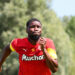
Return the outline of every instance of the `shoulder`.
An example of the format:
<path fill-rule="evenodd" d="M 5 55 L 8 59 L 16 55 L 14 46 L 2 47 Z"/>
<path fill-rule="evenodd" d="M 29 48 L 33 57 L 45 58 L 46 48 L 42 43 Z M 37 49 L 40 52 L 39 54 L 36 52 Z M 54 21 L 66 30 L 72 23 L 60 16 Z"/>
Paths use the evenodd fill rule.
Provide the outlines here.
<path fill-rule="evenodd" d="M 46 38 L 46 45 L 49 46 L 54 46 L 54 43 L 52 39 L 48 38 Z"/>
<path fill-rule="evenodd" d="M 17 42 L 15 43 L 19 42 L 22 42 L 27 40 L 27 38 L 16 38 L 11 41 L 13 42 Z"/>
<path fill-rule="evenodd" d="M 25 43 L 26 43 L 27 38 L 16 38 L 12 40 L 10 44 L 10 49 L 13 51 L 17 50 L 15 51 L 19 50 L 19 48 L 26 45 Z"/>
<path fill-rule="evenodd" d="M 11 43 L 15 45 L 20 45 L 27 41 L 27 38 L 16 38 L 12 40 Z"/>

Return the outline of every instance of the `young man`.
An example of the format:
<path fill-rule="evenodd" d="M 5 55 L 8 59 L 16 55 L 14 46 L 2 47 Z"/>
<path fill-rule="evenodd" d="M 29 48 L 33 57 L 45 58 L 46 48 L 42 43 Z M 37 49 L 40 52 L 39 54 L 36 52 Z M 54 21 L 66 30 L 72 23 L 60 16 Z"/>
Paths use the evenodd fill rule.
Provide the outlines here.
<path fill-rule="evenodd" d="M 58 67 L 57 57 L 55 48 L 52 40 L 47 38 L 41 37 L 42 29 L 42 25 L 40 21 L 34 18 L 33 18 L 29 20 L 26 25 L 27 25 L 26 27 L 26 31 L 28 35 L 28 37 L 24 38 L 20 39 L 22 38 L 17 38 L 15 39 L 8 45 L 4 48 L 4 51 L 1 58 L 0 59 L 0 70 L 1 72 L 1 67 L 6 58 L 9 56 L 12 51 L 16 51 L 19 55 L 19 62 L 20 64 L 19 69 L 19 75 L 51 75 L 51 72 L 53 72 L 53 73 L 57 71 Z"/>

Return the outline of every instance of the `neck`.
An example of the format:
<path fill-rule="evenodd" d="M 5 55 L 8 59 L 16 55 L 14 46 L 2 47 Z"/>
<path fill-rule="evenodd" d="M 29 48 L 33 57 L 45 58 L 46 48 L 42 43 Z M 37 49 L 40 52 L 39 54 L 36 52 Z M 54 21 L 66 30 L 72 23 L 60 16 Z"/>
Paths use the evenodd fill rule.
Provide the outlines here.
<path fill-rule="evenodd" d="M 39 39 L 36 41 L 32 40 L 29 36 L 28 39 L 29 41 L 32 45 L 36 45 L 38 43 Z"/>

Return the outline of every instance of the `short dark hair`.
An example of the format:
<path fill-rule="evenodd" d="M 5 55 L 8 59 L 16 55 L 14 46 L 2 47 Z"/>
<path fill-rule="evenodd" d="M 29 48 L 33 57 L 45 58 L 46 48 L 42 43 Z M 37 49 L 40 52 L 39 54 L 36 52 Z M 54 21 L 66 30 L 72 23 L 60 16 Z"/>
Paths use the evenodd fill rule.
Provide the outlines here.
<path fill-rule="evenodd" d="M 26 28 L 27 27 L 29 26 L 31 22 L 36 21 L 40 22 L 41 26 L 42 25 L 40 21 L 39 20 L 35 18 L 32 18 L 28 20 L 26 24 Z"/>

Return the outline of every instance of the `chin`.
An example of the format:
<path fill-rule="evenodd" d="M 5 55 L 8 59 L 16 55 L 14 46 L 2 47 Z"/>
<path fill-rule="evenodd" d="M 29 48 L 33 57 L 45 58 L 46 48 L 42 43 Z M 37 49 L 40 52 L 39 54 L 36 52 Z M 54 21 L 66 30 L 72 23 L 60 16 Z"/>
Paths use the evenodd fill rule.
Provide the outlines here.
<path fill-rule="evenodd" d="M 29 36 L 32 40 L 37 41 L 39 40 L 37 39 L 39 39 L 41 35 L 31 35 Z"/>

